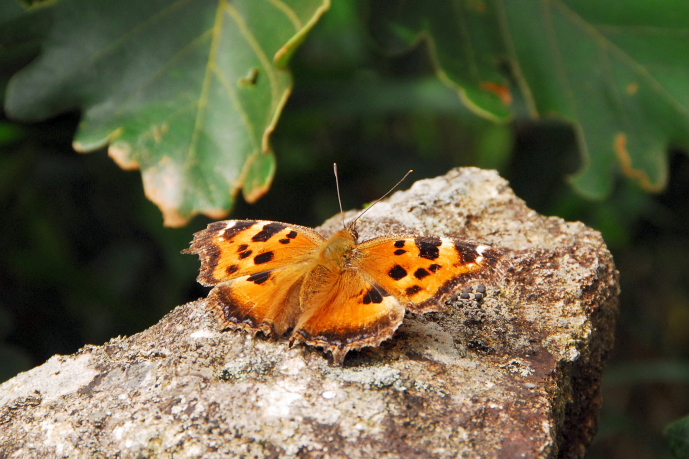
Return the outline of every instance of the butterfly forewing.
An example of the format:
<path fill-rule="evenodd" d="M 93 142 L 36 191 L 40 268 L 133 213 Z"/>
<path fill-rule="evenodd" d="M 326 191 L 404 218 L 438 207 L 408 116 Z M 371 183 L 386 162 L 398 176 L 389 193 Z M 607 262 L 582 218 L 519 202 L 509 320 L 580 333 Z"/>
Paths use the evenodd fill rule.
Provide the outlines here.
<path fill-rule="evenodd" d="M 366 241 L 356 247 L 353 265 L 360 269 L 364 277 L 375 280 L 378 285 L 398 298 L 399 301 L 411 310 L 417 312 L 436 310 L 440 309 L 439 298 L 442 294 L 450 292 L 461 282 L 493 265 L 498 253 L 488 246 L 449 238 L 402 236 L 386 236 Z"/>
<path fill-rule="evenodd" d="M 195 234 L 191 247 L 183 252 L 199 254 L 202 264 L 198 280 L 202 285 L 211 286 L 232 279 L 282 268 L 289 265 L 300 264 L 310 259 L 325 239 L 310 228 L 278 222 L 250 220 L 229 220 L 210 224 L 206 229 Z"/>

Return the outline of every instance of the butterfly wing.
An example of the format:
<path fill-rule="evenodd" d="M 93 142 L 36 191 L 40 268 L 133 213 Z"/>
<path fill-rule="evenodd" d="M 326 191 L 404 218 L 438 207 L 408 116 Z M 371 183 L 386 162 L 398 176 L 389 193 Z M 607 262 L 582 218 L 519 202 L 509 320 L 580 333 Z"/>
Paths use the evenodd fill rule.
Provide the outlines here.
<path fill-rule="evenodd" d="M 255 335 L 259 330 L 266 336 L 280 336 L 295 325 L 300 310 L 299 305 L 299 292 L 304 276 L 303 266 L 298 265 L 262 272 L 249 276 L 244 276 L 227 281 L 215 286 L 208 296 L 208 304 L 220 319 L 220 328 L 225 329 L 242 329 Z"/>
<path fill-rule="evenodd" d="M 198 280 L 201 284 L 215 287 L 208 296 L 208 304 L 220 316 L 222 328 L 242 328 L 252 332 L 263 331 L 266 335 L 281 334 L 294 325 L 298 311 L 298 290 L 315 254 L 324 239 L 321 235 L 309 228 L 277 222 L 249 220 L 229 220 L 210 224 L 206 229 L 195 234 L 191 247 L 183 252 L 199 255 L 202 264 Z"/>
<path fill-rule="evenodd" d="M 474 276 L 492 267 L 500 256 L 498 251 L 486 245 L 448 238 L 431 237 L 397 236 L 393 235 L 372 239 L 356 246 L 352 264 L 361 270 L 363 276 L 377 283 L 381 288 L 395 296 L 401 303 L 414 312 L 424 312 L 439 310 L 442 295 L 449 294 L 460 284 L 469 280 Z"/>
<path fill-rule="evenodd" d="M 293 331 L 291 343 L 305 342 L 310 345 L 321 347 L 331 353 L 336 364 L 341 364 L 349 351 L 368 346 L 377 346 L 383 341 L 390 338 L 403 320 L 405 309 L 396 298 L 380 287 L 368 281 L 355 270 L 348 270 L 337 274 L 319 265 L 309 275 L 304 282 L 301 295 L 301 303 L 306 307 Z"/>
<path fill-rule="evenodd" d="M 181 253 L 198 254 L 202 264 L 198 280 L 202 285 L 212 286 L 225 281 L 300 263 L 312 256 L 325 239 L 321 235 L 310 228 L 278 222 L 254 220 L 228 220 L 209 224 L 207 228 L 195 234 L 190 248 Z"/>

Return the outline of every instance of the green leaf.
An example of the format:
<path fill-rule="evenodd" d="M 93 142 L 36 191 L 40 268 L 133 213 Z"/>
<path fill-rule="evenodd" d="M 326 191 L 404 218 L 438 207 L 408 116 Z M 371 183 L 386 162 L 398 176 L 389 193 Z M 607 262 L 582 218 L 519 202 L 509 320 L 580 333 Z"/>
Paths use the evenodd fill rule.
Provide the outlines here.
<path fill-rule="evenodd" d="M 84 112 L 73 144 L 77 151 L 89 152 L 109 145 L 109 155 L 124 169 L 141 168 L 146 195 L 161 208 L 167 226 L 181 226 L 198 212 L 219 219 L 232 207 L 240 188 L 246 200 L 253 202 L 267 191 L 275 171 L 275 159 L 268 140 L 291 90 L 291 77 L 285 66 L 296 46 L 329 6 L 329 0 L 186 0 L 114 1 L 64 0 L 50 7 L 53 23 L 46 35 L 39 58 L 12 78 L 7 90 L 6 111 L 19 120 L 41 120 L 78 107 Z"/>
<path fill-rule="evenodd" d="M 668 437 L 673 456 L 678 459 L 689 459 L 689 416 L 672 423 L 666 429 L 666 436 Z"/>
<path fill-rule="evenodd" d="M 648 191 L 660 191 L 666 186 L 668 172 L 666 152 L 669 145 L 689 145 L 689 93 L 685 90 L 689 79 L 689 42 L 686 38 L 689 31 L 689 5 L 668 0 L 649 2 L 638 0 L 623 2 L 592 2 L 580 0 L 545 2 L 499 2 L 506 43 L 517 69 L 517 75 L 533 116 L 554 116 L 566 118 L 575 124 L 584 161 L 583 167 L 572 179 L 575 187 L 582 193 L 593 198 L 605 198 L 612 190 L 614 173 L 617 168 Z"/>
<path fill-rule="evenodd" d="M 49 25 L 49 19 L 44 10 L 40 9 L 29 11 L 17 1 L 11 0 L 0 1 L 0 95 L 4 95 L 10 78 L 19 70 L 29 64 L 31 60 L 35 58 L 39 51 L 39 44 L 45 30 Z"/>
<path fill-rule="evenodd" d="M 482 1 L 467 0 L 454 2 L 446 1 L 427 2 L 422 0 L 400 1 L 381 0 L 373 2 L 372 23 L 371 31 L 378 41 L 391 51 L 399 52 L 406 47 L 415 45 L 420 39 L 427 39 L 439 78 L 455 89 L 468 107 L 481 116 L 498 121 L 505 120 L 511 116 L 510 106 L 512 97 L 509 92 L 507 78 L 499 72 L 498 65 L 503 46 L 498 31 L 498 19 L 494 9 L 490 8 Z"/>
<path fill-rule="evenodd" d="M 668 175 L 667 150 L 669 146 L 689 146 L 689 48 L 689 4 L 668 0 L 657 1 L 595 2 L 584 0 L 563 0 L 543 1 L 465 0 L 458 2 L 388 2 L 375 11 L 383 11 L 383 22 L 389 21 L 386 31 L 408 41 L 423 33 L 429 38 L 439 73 L 461 89 L 479 114 L 487 112 L 495 118 L 505 118 L 504 107 L 487 102 L 490 91 L 500 96 L 514 114 L 524 111 L 533 118 L 551 117 L 569 120 L 577 135 L 583 164 L 571 182 L 582 195 L 596 199 L 606 198 L 613 188 L 615 172 L 620 171 L 648 191 L 660 191 L 665 187 Z M 509 89 L 496 73 L 506 63 L 515 84 Z"/>

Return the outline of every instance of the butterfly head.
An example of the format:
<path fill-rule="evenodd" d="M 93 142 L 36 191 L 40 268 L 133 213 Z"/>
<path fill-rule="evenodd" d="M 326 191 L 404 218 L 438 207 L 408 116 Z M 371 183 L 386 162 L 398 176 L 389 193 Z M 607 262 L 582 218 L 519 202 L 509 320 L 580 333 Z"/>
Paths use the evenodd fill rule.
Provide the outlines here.
<path fill-rule="evenodd" d="M 356 244 L 358 241 L 359 235 L 357 231 L 355 230 L 354 225 L 355 222 L 353 222 L 345 228 L 346 229 L 341 231 L 347 233 L 349 239 L 350 237 Z"/>

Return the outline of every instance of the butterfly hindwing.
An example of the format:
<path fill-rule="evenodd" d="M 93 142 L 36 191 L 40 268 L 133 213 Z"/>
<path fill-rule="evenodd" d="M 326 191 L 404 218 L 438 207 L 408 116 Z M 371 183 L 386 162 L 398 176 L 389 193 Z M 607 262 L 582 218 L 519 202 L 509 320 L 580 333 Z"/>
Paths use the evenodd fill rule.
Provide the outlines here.
<path fill-rule="evenodd" d="M 456 285 L 491 266 L 495 263 L 498 253 L 489 246 L 450 238 L 413 236 L 393 236 L 381 237 L 366 241 L 356 247 L 352 263 L 360 269 L 365 277 L 374 279 L 378 285 L 398 298 L 401 303 L 414 312 L 425 312 L 440 309 L 439 300 L 442 294 L 451 292 Z"/>
<path fill-rule="evenodd" d="M 254 220 L 229 220 L 212 223 L 204 230 L 195 234 L 191 247 L 182 253 L 199 254 L 202 264 L 198 280 L 202 285 L 211 286 L 235 278 L 273 270 L 284 266 L 298 264 L 313 256 L 325 239 L 319 234 L 310 228 L 278 222 Z"/>
<path fill-rule="evenodd" d="M 330 352 L 335 363 L 341 364 L 348 351 L 368 346 L 377 346 L 383 341 L 390 338 L 402 322 L 405 310 L 398 300 L 383 289 L 369 282 L 355 270 L 349 270 L 335 278 L 328 278 L 329 273 L 315 268 L 304 281 L 311 289 L 302 291 L 301 301 L 305 308 L 292 334 L 292 342 L 305 342 L 310 345 L 319 346 Z"/>
<path fill-rule="evenodd" d="M 280 336 L 294 326 L 300 310 L 299 303 L 299 291 L 304 278 L 304 270 L 299 264 L 270 271 L 266 271 L 226 281 L 214 287 L 208 297 L 208 303 L 220 319 L 220 328 L 233 329 L 243 329 L 254 334 L 258 331 L 262 331 L 265 336 Z"/>

